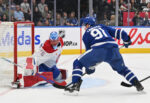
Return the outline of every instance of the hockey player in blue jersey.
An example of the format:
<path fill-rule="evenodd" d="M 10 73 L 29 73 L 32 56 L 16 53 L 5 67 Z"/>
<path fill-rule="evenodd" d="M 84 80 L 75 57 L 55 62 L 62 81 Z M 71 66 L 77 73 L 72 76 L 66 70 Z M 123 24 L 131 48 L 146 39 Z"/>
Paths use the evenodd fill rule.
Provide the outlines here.
<path fill-rule="evenodd" d="M 130 38 L 125 31 L 121 29 L 117 29 L 103 25 L 95 25 L 95 19 L 91 17 L 86 17 L 83 22 L 86 30 L 83 36 L 83 41 L 85 45 L 86 51 L 85 53 L 75 60 L 73 64 L 72 81 L 72 85 L 68 86 L 65 90 L 71 92 L 78 91 L 80 90 L 80 86 L 82 82 L 81 78 L 83 74 L 82 69 L 84 67 L 87 74 L 91 74 L 95 72 L 95 66 L 100 63 L 103 62 L 110 64 L 110 65 L 114 71 L 115 71 L 119 74 L 125 77 L 125 79 L 131 83 L 132 85 L 136 87 L 137 91 L 141 91 L 144 89 L 138 79 L 130 69 L 128 69 L 124 63 L 124 61 L 119 51 L 118 45 L 117 44 L 114 39 L 121 39 L 124 41 L 124 45 L 127 49 L 130 44 L 131 46 L 131 40 Z"/>

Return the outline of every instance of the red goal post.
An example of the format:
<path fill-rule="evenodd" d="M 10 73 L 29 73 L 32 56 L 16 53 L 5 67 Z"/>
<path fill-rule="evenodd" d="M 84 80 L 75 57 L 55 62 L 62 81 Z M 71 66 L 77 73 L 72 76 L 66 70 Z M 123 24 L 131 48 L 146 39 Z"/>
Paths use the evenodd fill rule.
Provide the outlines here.
<path fill-rule="evenodd" d="M 32 55 L 34 52 L 34 23 L 32 22 L 14 22 L 14 63 L 18 64 L 17 63 L 18 61 L 17 60 L 18 56 L 17 58 L 17 28 L 18 24 L 30 24 L 31 26 L 31 31 L 32 35 L 31 33 L 32 41 L 31 49 L 32 51 Z M 17 73 L 17 67 L 18 66 L 14 65 L 14 82 L 18 81 L 17 80 L 17 76 L 18 78 Z"/>
<path fill-rule="evenodd" d="M 20 55 L 23 56 L 30 54 L 30 57 L 34 52 L 34 23 L 32 22 L 0 22 L 0 57 L 3 57 L 8 59 L 12 61 L 16 64 L 19 64 L 20 60 Z M 14 65 L 11 64 L 11 69 L 6 65 L 9 65 L 9 63 L 8 63 L 4 61 L 4 65 L 3 62 L 3 60 L 1 60 L 0 66 L 0 85 L 4 83 L 4 82 L 3 81 L 8 82 L 16 82 L 18 77 L 18 67 Z M 11 77 L 11 81 L 3 80 L 4 77 L 4 79 L 11 75 L 9 74 L 10 72 L 11 74 L 14 77 Z M 25 41 L 26 38 L 24 37 L 28 37 L 27 39 L 29 40 Z M 8 76 L 4 76 L 5 74 L 6 72 Z M 10 69 L 11 71 L 11 72 L 9 70 L 9 72 L 6 70 Z M 23 44 L 18 44 L 21 42 Z"/>

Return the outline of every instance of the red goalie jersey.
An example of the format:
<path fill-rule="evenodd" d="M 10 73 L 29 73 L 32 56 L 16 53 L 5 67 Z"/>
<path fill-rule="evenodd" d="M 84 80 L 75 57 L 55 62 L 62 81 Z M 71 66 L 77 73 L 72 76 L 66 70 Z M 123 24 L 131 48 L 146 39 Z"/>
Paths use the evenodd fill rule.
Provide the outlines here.
<path fill-rule="evenodd" d="M 19 86 L 22 87 L 28 87 L 36 85 L 38 85 L 42 82 L 41 81 L 43 82 L 41 83 L 46 82 L 49 80 L 52 80 L 58 83 L 60 83 L 60 85 L 66 85 L 65 82 L 60 82 L 65 79 L 66 79 L 66 70 L 60 69 L 58 69 L 56 65 L 61 54 L 63 46 L 63 39 L 60 37 L 59 36 L 57 32 L 51 32 L 50 35 L 49 39 L 44 42 L 40 47 L 39 50 L 38 50 L 34 53 L 32 57 L 28 57 L 26 60 L 26 67 L 24 72 L 20 78 L 19 80 L 20 82 Z"/>

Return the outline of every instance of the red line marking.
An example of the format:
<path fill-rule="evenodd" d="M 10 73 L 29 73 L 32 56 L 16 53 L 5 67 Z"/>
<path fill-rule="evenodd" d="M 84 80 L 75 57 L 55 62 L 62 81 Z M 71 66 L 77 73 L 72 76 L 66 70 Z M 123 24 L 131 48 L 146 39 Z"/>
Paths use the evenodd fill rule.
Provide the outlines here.
<path fill-rule="evenodd" d="M 11 88 L 10 88 L 0 93 L 0 96 L 2 96 L 8 93 L 9 92 L 10 92 L 15 89 Z"/>

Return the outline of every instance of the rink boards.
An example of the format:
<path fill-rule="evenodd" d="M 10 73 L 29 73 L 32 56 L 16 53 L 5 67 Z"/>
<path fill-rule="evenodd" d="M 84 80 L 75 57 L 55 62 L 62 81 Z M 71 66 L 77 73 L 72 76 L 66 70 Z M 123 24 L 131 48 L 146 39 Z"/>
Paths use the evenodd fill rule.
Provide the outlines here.
<path fill-rule="evenodd" d="M 72 27 L 60 26 L 54 27 L 47 26 L 49 27 L 35 27 L 35 50 L 37 50 L 39 48 L 40 44 L 44 42 L 45 40 L 49 38 L 49 36 L 50 32 L 55 31 L 59 32 L 59 34 L 63 34 L 65 35 L 64 42 L 64 46 L 62 54 L 80 54 L 84 52 L 85 50 L 84 43 L 83 45 L 82 39 L 82 35 L 83 35 L 85 31 L 84 28 L 80 27 Z M 124 48 L 120 49 L 120 52 L 123 53 L 150 53 L 150 28 L 146 27 L 113 27 L 119 29 L 121 28 L 127 32 L 130 36 L 132 39 L 132 44 L 128 49 Z M 19 32 L 18 37 L 18 44 L 19 56 L 26 56 L 32 53 L 28 51 L 30 50 L 30 49 L 31 37 L 30 37 L 28 28 L 27 27 L 22 29 L 24 31 Z M 12 39 L 11 39 L 12 37 L 7 34 L 11 34 L 11 32 L 12 31 L 8 31 L 9 33 L 6 34 L 6 37 L 4 36 L 0 38 L 0 48 L 7 48 L 6 51 L 0 51 L 0 56 L 5 54 L 5 52 L 8 52 L 8 48 L 12 45 L 13 45 Z M 119 40 L 116 41 L 120 47 L 123 45 L 123 42 Z M 11 50 L 10 52 L 12 52 Z"/>

